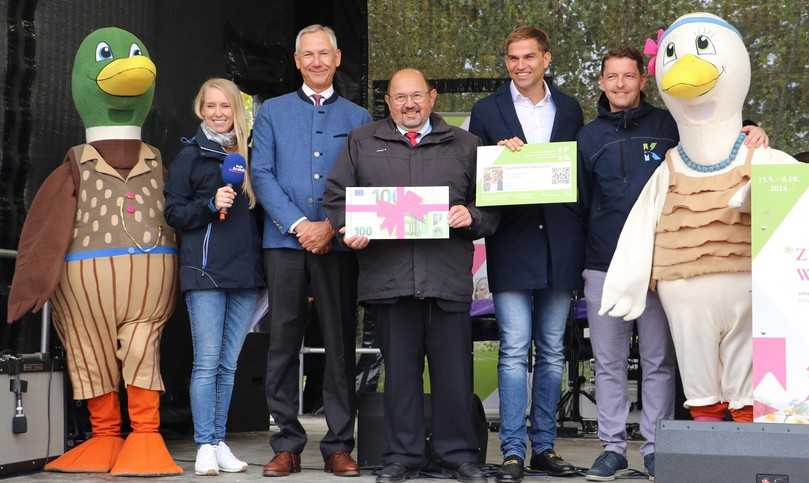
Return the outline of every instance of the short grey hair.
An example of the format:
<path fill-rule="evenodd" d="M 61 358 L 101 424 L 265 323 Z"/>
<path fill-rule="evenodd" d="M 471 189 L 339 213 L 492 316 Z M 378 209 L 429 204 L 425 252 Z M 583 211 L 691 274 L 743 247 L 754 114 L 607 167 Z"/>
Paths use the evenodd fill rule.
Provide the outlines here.
<path fill-rule="evenodd" d="M 336 36 L 334 30 L 330 27 L 319 24 L 314 24 L 306 27 L 300 30 L 296 37 L 295 44 L 295 51 L 298 52 L 300 48 L 300 42 L 303 35 L 308 33 L 323 32 L 327 35 L 333 47 L 336 51 L 338 49 Z"/>

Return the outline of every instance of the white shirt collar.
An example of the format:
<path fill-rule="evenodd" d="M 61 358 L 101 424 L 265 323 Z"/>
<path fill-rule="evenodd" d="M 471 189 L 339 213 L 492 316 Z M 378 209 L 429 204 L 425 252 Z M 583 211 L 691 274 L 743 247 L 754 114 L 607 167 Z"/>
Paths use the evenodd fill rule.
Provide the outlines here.
<path fill-rule="evenodd" d="M 333 85 L 330 85 L 327 89 L 319 93 L 322 97 L 321 100 L 321 104 L 334 95 L 335 91 Z M 304 83 L 302 86 L 302 89 L 305 95 L 309 98 L 314 94 L 318 94 L 314 90 Z"/>
<path fill-rule="evenodd" d="M 551 92 L 546 82 L 543 79 L 543 84 L 545 93 L 544 97 L 538 103 L 534 104 L 531 99 L 521 94 L 517 88 L 512 80 L 510 83 L 510 91 L 513 103 L 523 102 L 527 102 L 537 106 L 541 106 L 547 104 L 551 99 Z"/>

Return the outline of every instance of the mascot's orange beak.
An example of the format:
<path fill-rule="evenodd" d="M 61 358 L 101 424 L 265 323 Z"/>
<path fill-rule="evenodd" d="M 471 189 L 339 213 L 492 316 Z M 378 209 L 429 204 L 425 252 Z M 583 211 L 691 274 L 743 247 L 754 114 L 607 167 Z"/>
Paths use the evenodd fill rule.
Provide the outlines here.
<path fill-rule="evenodd" d="M 150 59 L 140 54 L 132 57 L 115 60 L 103 68 L 97 76 L 96 81 L 100 89 L 106 93 L 115 96 L 138 96 L 147 91 L 154 83 L 156 76 L 156 67 Z"/>
<path fill-rule="evenodd" d="M 718 81 L 721 73 L 715 65 L 692 54 L 688 54 L 676 61 L 672 67 L 665 73 L 660 84 L 661 89 L 667 94 L 680 99 L 691 99 L 702 95 L 712 90 Z"/>

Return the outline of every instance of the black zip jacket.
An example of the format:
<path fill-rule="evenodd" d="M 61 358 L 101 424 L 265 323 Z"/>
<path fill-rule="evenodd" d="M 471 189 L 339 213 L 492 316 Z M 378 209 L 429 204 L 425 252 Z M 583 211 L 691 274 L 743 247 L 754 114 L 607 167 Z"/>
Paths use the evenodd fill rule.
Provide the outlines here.
<path fill-rule="evenodd" d="M 333 226 L 339 228 L 345 225 L 345 188 L 351 186 L 449 186 L 449 206 L 460 204 L 468 208 L 472 218 L 471 227 L 451 230 L 449 239 L 399 240 L 372 240 L 366 248 L 356 252 L 359 266 L 358 297 L 360 301 L 376 301 L 401 297 L 430 298 L 467 304 L 472 300 L 472 285 L 473 239 L 493 234 L 499 217 L 489 209 L 475 207 L 475 164 L 478 141 L 477 137 L 461 129 L 449 126 L 436 113 L 430 116 L 432 131 L 415 146 L 411 146 L 390 118 L 364 125 L 350 132 L 345 148 L 337 159 L 327 181 L 323 205 Z"/>
<path fill-rule="evenodd" d="M 217 190 L 224 185 L 221 174 L 221 164 L 226 154 L 221 146 L 211 141 L 199 129 L 192 139 L 183 138 L 184 146 L 169 167 L 169 173 L 165 188 L 166 207 L 165 212 L 167 222 L 178 232 L 180 245 L 180 283 L 182 291 L 204 289 L 243 289 L 264 287 L 264 280 L 261 259 L 261 246 L 255 218 L 249 209 L 247 197 L 241 192 L 241 187 L 233 187 L 238 194 L 224 221 L 219 221 L 219 214 L 211 209 L 213 198 Z"/>
<path fill-rule="evenodd" d="M 637 108 L 611 113 L 607 97 L 602 94 L 598 104 L 598 117 L 583 127 L 578 136 L 578 162 L 579 202 L 587 220 L 587 236 L 585 268 L 603 271 L 608 269 L 622 229 L 630 211 L 648 180 L 663 160 L 667 151 L 678 143 L 679 137 L 675 121 L 667 111 L 655 107 L 646 102 L 642 93 L 641 103 Z"/>

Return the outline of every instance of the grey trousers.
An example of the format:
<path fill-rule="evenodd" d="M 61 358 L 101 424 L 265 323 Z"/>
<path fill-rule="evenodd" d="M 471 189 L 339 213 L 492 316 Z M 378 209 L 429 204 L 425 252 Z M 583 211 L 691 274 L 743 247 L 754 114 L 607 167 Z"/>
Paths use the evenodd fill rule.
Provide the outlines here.
<path fill-rule="evenodd" d="M 634 321 L 627 322 L 619 318 L 598 315 L 606 272 L 587 269 L 583 272 L 591 343 L 596 363 L 596 395 L 598 418 L 598 435 L 604 449 L 625 455 L 627 442 L 626 424 L 630 406 L 627 388 L 628 357 Z M 642 377 L 642 413 L 640 423 L 641 434 L 646 440 L 641 447 L 641 453 L 645 455 L 654 452 L 655 426 L 659 419 L 673 419 L 675 395 L 675 355 L 666 316 L 656 293 L 648 292 L 646 309 L 637 321 Z"/>

